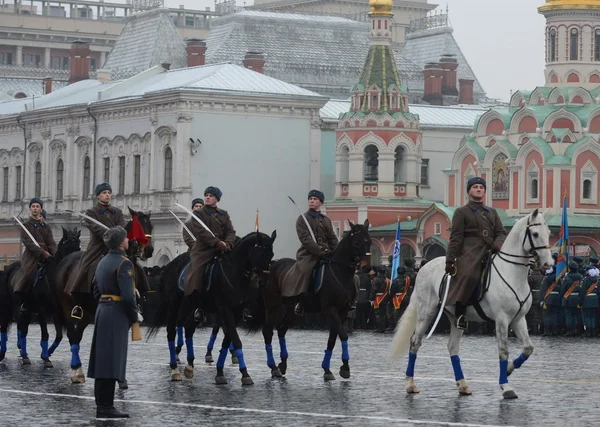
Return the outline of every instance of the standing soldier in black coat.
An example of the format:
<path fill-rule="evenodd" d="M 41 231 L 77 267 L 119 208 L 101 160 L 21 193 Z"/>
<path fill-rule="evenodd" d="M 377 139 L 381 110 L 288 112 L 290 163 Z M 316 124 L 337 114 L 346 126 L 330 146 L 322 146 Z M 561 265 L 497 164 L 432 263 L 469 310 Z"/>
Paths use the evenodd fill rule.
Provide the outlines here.
<path fill-rule="evenodd" d="M 133 263 L 124 255 L 129 245 L 126 232 L 122 227 L 118 226 L 106 231 L 103 236 L 104 242 L 109 247 L 109 252 L 99 263 L 96 270 L 96 285 L 94 289 L 94 296 L 100 299 L 95 319 L 95 326 L 90 355 L 88 377 L 95 379 L 94 390 L 97 408 L 97 418 L 129 418 L 128 414 L 118 411 L 114 406 L 114 393 L 116 381 L 125 381 L 126 375 L 128 340 L 128 333 L 130 326 L 138 321 L 138 315 L 134 293 Z"/>

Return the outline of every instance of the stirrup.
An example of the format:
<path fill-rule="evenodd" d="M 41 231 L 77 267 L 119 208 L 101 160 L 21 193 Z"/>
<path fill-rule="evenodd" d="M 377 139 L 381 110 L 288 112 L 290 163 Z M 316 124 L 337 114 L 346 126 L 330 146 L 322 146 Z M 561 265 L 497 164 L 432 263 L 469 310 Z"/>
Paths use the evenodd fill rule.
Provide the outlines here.
<path fill-rule="evenodd" d="M 203 313 L 200 309 L 196 309 L 194 312 L 194 320 L 197 325 L 198 325 L 203 322 L 204 318 L 204 314 Z"/>
<path fill-rule="evenodd" d="M 77 305 L 72 309 L 71 313 L 71 317 L 78 320 L 81 320 L 83 316 L 83 310 L 81 306 Z"/>
<path fill-rule="evenodd" d="M 457 329 L 466 330 L 468 329 L 468 322 L 465 316 L 466 315 L 460 315 L 457 319 L 456 324 Z M 462 324 L 461 319 L 464 323 L 465 324 Z"/>
<path fill-rule="evenodd" d="M 294 313 L 299 316 L 303 316 L 304 314 L 304 310 L 301 304 L 302 303 L 297 303 L 295 307 L 294 308 Z"/>

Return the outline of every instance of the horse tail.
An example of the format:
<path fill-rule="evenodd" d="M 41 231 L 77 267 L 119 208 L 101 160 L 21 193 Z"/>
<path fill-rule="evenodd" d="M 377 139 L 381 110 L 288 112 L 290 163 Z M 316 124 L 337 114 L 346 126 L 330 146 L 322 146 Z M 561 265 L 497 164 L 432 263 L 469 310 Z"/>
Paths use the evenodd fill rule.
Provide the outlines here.
<path fill-rule="evenodd" d="M 417 319 L 417 298 L 412 297 L 409 305 L 400 320 L 391 343 L 390 354 L 391 360 L 397 360 L 401 357 L 404 357 L 408 352 L 412 336 L 416 329 Z"/>

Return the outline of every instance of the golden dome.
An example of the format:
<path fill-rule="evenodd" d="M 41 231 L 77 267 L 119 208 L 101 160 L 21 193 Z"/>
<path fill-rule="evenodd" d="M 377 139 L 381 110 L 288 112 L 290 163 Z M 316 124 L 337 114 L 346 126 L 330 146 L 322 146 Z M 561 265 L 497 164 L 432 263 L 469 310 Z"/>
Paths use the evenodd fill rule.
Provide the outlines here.
<path fill-rule="evenodd" d="M 393 0 L 369 0 L 370 15 L 378 15 L 382 16 L 391 15 L 393 6 Z"/>
<path fill-rule="evenodd" d="M 546 0 L 546 4 L 538 9 L 541 12 L 555 10 L 582 9 L 600 9 L 600 0 Z"/>

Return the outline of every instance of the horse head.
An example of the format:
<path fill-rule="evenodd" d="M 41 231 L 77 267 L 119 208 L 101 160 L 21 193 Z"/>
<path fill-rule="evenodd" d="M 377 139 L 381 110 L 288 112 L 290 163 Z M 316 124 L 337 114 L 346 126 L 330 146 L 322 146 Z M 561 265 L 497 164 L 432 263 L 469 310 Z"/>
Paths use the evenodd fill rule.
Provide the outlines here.
<path fill-rule="evenodd" d="M 139 258 L 143 261 L 153 256 L 153 251 L 152 236 L 153 226 L 150 219 L 151 217 L 151 212 L 145 213 L 141 211 L 135 211 L 129 207 L 128 208 L 133 221 L 134 217 L 138 220 L 140 224 L 146 239 L 147 239 L 147 243 L 142 243 L 135 246 L 137 246 L 135 255 L 141 257 Z"/>
<path fill-rule="evenodd" d="M 551 234 L 544 217 L 544 213 L 539 212 L 538 208 L 534 212 L 518 221 L 516 225 L 524 229 L 518 231 L 521 237 L 521 242 L 523 250 L 526 254 L 533 256 L 533 260 L 537 265 L 545 270 L 549 269 L 554 263 L 551 252 L 550 239 Z"/>
<path fill-rule="evenodd" d="M 368 232 L 369 222 L 367 218 L 362 225 L 358 224 L 354 224 L 350 221 L 348 221 L 350 226 L 350 233 L 345 236 L 340 243 L 340 249 L 343 248 L 350 247 L 352 258 L 356 263 L 362 263 L 367 261 L 368 256 L 370 256 L 371 240 Z"/>
<path fill-rule="evenodd" d="M 276 231 L 273 231 L 271 236 L 256 231 L 249 234 L 240 240 L 234 247 L 232 252 L 232 256 L 238 259 L 242 263 L 244 272 L 247 275 L 258 277 L 269 273 L 270 264 L 274 255 L 273 248 L 274 241 L 276 240 Z M 251 282 L 258 286 L 259 281 L 254 280 Z"/>
<path fill-rule="evenodd" d="M 65 256 L 71 253 L 77 252 L 81 250 L 80 245 L 80 239 L 81 231 L 77 229 L 77 227 L 71 230 L 62 227 L 63 235 L 58 245 L 58 251 L 63 253 Z"/>

